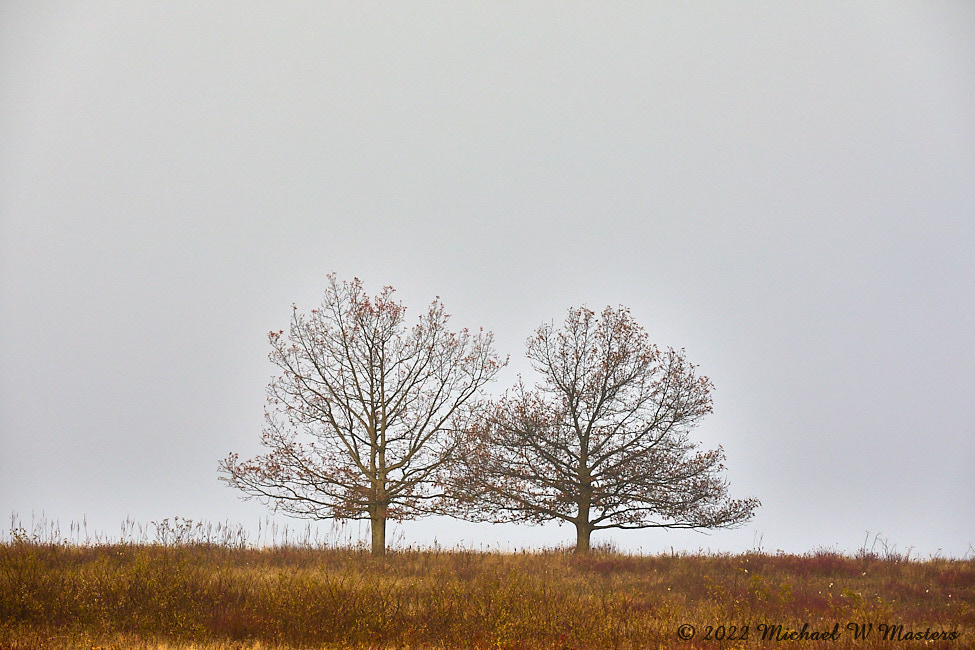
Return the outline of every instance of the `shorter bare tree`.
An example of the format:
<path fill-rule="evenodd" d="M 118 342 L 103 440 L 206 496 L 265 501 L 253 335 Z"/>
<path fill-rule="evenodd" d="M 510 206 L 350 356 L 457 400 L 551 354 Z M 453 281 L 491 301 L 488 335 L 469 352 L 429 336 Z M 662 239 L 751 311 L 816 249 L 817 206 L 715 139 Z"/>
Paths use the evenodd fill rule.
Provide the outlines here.
<path fill-rule="evenodd" d="M 748 520 L 759 503 L 756 499 L 729 500 L 721 450 L 699 451 L 687 435 L 712 408 L 710 379 L 697 375 L 681 351 L 657 349 L 626 309 L 606 308 L 600 316 L 585 308 L 570 310 L 562 330 L 550 325 L 541 326 L 527 344 L 527 355 L 543 381 L 530 391 L 520 381 L 478 423 L 464 456 L 468 469 L 455 493 L 466 495 L 460 506 L 467 519 L 495 521 L 564 521 L 576 526 L 576 552 L 589 552 L 591 532 L 602 529 L 677 528 L 707 529 L 738 526 Z"/>
<path fill-rule="evenodd" d="M 289 331 L 270 332 L 271 360 L 282 372 L 270 384 L 262 443 L 270 452 L 244 462 L 234 453 L 220 463 L 222 480 L 252 497 L 292 516 L 315 519 L 337 518 L 370 520 L 372 554 L 385 554 L 386 519 L 401 520 L 438 512 L 443 487 L 456 464 L 459 444 L 471 425 L 481 387 L 493 378 L 503 364 L 493 349 L 491 333 L 451 332 L 447 326 L 448 316 L 438 299 L 410 330 L 405 323 L 404 307 L 392 299 L 393 289 L 387 286 L 376 298 L 367 297 L 359 280 L 340 283 L 332 274 L 322 304 L 305 317 L 294 308 Z"/>

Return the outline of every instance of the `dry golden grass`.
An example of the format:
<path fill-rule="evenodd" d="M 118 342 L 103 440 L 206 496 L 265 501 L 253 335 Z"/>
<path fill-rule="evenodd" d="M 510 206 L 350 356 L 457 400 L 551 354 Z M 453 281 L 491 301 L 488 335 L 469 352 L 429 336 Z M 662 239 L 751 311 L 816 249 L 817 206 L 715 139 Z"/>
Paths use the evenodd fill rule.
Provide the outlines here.
<path fill-rule="evenodd" d="M 0 544 L 0 650 L 36 648 L 197 648 L 211 650 L 281 650 L 293 648 L 730 648 L 796 646 L 804 648 L 975 648 L 975 560 L 881 558 L 868 554 L 853 558 L 825 552 L 803 556 L 762 554 L 634 556 L 598 551 L 583 557 L 560 551 L 522 553 L 422 550 L 395 551 L 378 560 L 359 550 L 281 547 L 261 550 L 202 544 L 163 545 L 135 544 L 81 546 L 21 540 Z M 807 633 L 829 631 L 839 624 L 838 640 L 762 641 L 763 625 L 781 625 L 780 638 L 808 623 Z M 959 635 L 957 639 L 924 643 L 902 637 L 926 631 Z M 850 622 L 875 626 L 868 641 L 854 641 Z M 883 640 L 880 625 L 904 625 L 900 641 Z M 677 637 L 680 625 L 694 625 L 694 638 L 685 642 Z"/>

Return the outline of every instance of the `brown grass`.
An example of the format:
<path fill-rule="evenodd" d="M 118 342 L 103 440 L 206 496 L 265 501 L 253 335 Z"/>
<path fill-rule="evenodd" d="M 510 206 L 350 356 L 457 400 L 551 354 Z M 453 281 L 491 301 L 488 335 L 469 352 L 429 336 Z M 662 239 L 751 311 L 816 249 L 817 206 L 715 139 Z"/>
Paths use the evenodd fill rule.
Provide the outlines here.
<path fill-rule="evenodd" d="M 424 550 L 397 551 L 377 560 L 360 550 L 282 547 L 260 550 L 201 543 L 76 545 L 17 539 L 0 545 L 0 650 L 35 648 L 177 648 L 238 649 L 331 648 L 725 648 L 798 646 L 804 648 L 975 648 L 975 560 L 881 558 L 867 553 L 854 559 L 826 551 L 804 556 L 764 554 L 632 556 L 602 551 L 583 557 L 560 551 L 525 553 Z M 762 641 L 762 625 L 781 625 L 780 638 L 808 623 L 807 633 L 829 631 L 839 624 L 839 641 Z M 879 625 L 904 625 L 903 632 L 958 633 L 960 638 L 929 643 L 883 640 Z M 874 625 L 868 641 L 855 642 L 847 624 Z M 694 625 L 695 638 L 683 642 L 676 634 L 680 625 Z M 705 641 L 709 629 L 724 641 Z M 748 625 L 747 640 L 727 640 L 740 637 Z"/>

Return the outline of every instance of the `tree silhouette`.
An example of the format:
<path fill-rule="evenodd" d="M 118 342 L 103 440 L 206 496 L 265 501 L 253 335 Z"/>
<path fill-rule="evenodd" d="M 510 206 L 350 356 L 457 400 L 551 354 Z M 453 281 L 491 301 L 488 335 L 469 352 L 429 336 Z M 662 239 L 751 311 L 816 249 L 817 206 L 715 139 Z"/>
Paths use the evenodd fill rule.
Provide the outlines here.
<path fill-rule="evenodd" d="M 571 309 L 561 330 L 544 324 L 527 343 L 527 356 L 543 380 L 531 391 L 521 382 L 494 404 L 487 415 L 479 420 L 464 453 L 467 470 L 455 489 L 466 497 L 459 506 L 464 517 L 476 520 L 541 522 L 556 519 L 574 524 L 577 533 L 576 552 L 588 552 L 592 531 L 606 529 L 735 527 L 749 520 L 759 503 L 756 499 L 730 500 L 722 474 L 724 456 L 722 450 L 698 451 L 687 434 L 712 408 L 710 379 L 698 376 L 682 351 L 657 349 L 625 308 L 606 308 L 599 317 L 587 308 Z"/>
<path fill-rule="evenodd" d="M 219 464 L 223 482 L 289 515 L 306 518 L 368 519 L 371 523 L 371 546 L 373 555 L 384 555 L 386 519 L 401 520 L 438 512 L 444 495 L 442 490 L 455 466 L 461 441 L 471 427 L 480 389 L 504 365 L 493 349 L 491 333 L 450 332 L 447 327 L 448 316 L 438 299 L 410 330 L 405 324 L 403 305 L 393 301 L 391 286 L 370 299 L 359 280 L 339 283 L 332 274 L 321 305 L 306 316 L 294 309 L 289 331 L 270 332 L 271 360 L 282 372 L 270 382 L 262 443 L 270 452 L 244 462 L 234 453 Z"/>

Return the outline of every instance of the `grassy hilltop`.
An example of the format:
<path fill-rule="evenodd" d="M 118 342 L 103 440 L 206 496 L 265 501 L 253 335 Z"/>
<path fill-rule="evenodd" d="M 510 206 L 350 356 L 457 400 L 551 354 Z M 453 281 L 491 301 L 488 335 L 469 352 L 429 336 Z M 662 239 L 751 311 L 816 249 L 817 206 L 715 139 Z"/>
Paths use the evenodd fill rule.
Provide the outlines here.
<path fill-rule="evenodd" d="M 425 550 L 394 551 L 381 560 L 355 549 L 280 547 L 261 549 L 194 542 L 173 544 L 129 543 L 91 545 L 45 542 L 20 537 L 0 545 L 0 649 L 43 648 L 612 648 L 778 647 L 825 648 L 975 648 L 975 560 L 909 560 L 901 556 L 864 553 L 852 558 L 829 552 L 798 556 L 779 554 L 630 556 L 601 550 L 582 557 L 563 551 L 525 553 Z M 873 626 L 867 640 L 854 640 L 854 626 Z M 927 641 L 910 638 L 927 634 Z"/>

